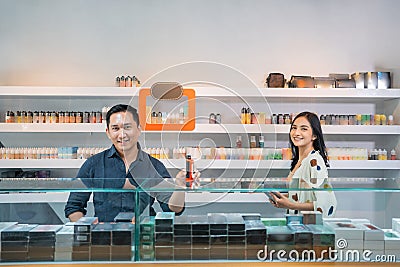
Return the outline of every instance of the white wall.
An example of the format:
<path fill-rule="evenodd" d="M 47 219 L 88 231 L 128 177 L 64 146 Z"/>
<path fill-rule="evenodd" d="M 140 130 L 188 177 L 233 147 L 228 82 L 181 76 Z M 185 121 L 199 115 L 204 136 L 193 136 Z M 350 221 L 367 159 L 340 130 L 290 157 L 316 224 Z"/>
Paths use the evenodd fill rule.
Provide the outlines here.
<path fill-rule="evenodd" d="M 211 0 L 195 1 L 173 0 L 168 1 L 158 0 L 141 1 L 121 0 L 70 0 L 0 0 L 0 85 L 56 85 L 111 86 L 117 74 L 134 74 L 144 81 L 156 73 L 172 65 L 192 61 L 212 61 L 232 66 L 251 78 L 258 86 L 262 86 L 265 75 L 270 72 L 282 72 L 289 76 L 295 74 L 326 75 L 333 72 L 348 73 L 386 68 L 400 68 L 400 37 L 398 33 L 400 0 L 252 0 Z M 170 77 L 177 80 L 181 77 Z"/>

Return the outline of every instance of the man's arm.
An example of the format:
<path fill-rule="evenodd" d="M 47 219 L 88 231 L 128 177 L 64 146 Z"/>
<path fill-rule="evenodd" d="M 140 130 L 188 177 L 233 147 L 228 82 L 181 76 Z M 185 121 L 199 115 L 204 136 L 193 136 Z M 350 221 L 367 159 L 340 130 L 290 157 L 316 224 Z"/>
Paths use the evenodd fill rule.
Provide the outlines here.
<path fill-rule="evenodd" d="M 87 203 L 90 197 L 91 193 L 92 192 L 71 192 L 64 210 L 65 212 L 65 216 L 71 220 L 73 222 L 86 215 L 86 211 Z"/>
<path fill-rule="evenodd" d="M 67 202 L 64 209 L 65 215 L 68 218 L 73 222 L 86 215 L 86 211 L 87 203 L 90 197 L 91 192 L 71 192 Z M 94 186 L 91 183 L 91 179 L 88 177 L 91 177 L 90 171 L 91 169 L 91 161 L 89 158 L 82 166 L 78 172 L 77 178 L 89 178 L 87 179 L 82 179 L 82 182 L 89 188 Z"/>

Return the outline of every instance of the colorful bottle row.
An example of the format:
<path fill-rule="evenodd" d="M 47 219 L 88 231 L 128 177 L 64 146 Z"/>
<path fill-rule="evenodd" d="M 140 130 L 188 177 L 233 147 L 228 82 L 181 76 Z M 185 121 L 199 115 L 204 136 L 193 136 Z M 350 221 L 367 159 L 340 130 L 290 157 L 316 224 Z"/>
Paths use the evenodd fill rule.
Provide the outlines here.
<path fill-rule="evenodd" d="M 339 115 L 330 114 L 326 115 L 321 115 L 320 118 L 321 125 L 394 125 L 394 120 L 393 115 L 387 116 L 383 114 L 367 114 L 345 115 Z"/>
<path fill-rule="evenodd" d="M 164 112 L 158 111 L 153 111 L 151 106 L 146 106 L 146 123 L 149 124 L 184 124 L 188 119 L 188 106 L 186 106 L 179 108 L 179 112 L 171 113 Z"/>
<path fill-rule="evenodd" d="M 116 77 L 115 84 L 116 87 L 140 87 L 140 82 L 136 76 L 119 76 L 121 77 Z"/>
<path fill-rule="evenodd" d="M 60 112 L 52 111 L 33 111 L 16 111 L 15 113 L 12 111 L 7 111 L 5 117 L 5 122 L 8 123 L 102 123 L 104 117 L 101 111 L 83 112 L 66 112 L 58 111 Z"/>
<path fill-rule="evenodd" d="M 388 152 L 384 149 L 371 149 L 369 150 L 365 148 L 328 148 L 328 159 L 331 160 L 389 160 L 387 159 L 393 160 L 397 160 L 396 152 L 393 148 L 390 153 L 390 157 L 388 157 Z"/>
<path fill-rule="evenodd" d="M 4 147 L 0 149 L 0 159 L 86 159 L 92 156 L 105 150 L 107 148 L 95 147 Z"/>

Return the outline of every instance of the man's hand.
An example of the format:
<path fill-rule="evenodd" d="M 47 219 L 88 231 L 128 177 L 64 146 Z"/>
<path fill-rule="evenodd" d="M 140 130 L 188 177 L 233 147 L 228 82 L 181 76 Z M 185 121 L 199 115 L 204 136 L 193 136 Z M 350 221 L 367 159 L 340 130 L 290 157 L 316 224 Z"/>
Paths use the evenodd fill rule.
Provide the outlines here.
<path fill-rule="evenodd" d="M 69 218 L 71 222 L 75 222 L 79 220 L 80 218 L 84 216 L 84 214 L 82 212 L 78 211 L 73 213 L 72 213 L 67 217 Z"/>
<path fill-rule="evenodd" d="M 182 170 L 177 173 L 175 180 L 176 185 L 182 187 L 186 188 L 186 170 Z M 194 187 L 198 187 L 200 184 L 200 177 L 201 173 L 198 171 L 194 171 L 192 177 L 193 175 L 193 185 Z"/>

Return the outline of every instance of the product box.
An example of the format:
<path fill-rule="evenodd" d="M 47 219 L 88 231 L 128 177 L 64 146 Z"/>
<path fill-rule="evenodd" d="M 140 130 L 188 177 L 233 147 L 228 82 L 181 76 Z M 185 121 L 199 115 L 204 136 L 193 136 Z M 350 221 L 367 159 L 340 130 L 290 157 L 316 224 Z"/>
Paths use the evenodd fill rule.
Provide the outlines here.
<path fill-rule="evenodd" d="M 265 245 L 266 241 L 266 228 L 263 223 L 259 220 L 245 220 L 246 241 L 247 246 L 248 245 L 252 244 Z"/>
<path fill-rule="evenodd" d="M 303 216 L 303 224 L 313 224 L 322 225 L 323 223 L 322 213 L 318 211 L 302 211 L 301 213 Z"/>
<path fill-rule="evenodd" d="M 156 232 L 154 242 L 155 246 L 173 246 L 173 233 L 161 232 Z"/>
<path fill-rule="evenodd" d="M 145 234 L 154 233 L 155 229 L 155 219 L 154 217 L 146 216 L 141 220 L 140 227 L 140 232 L 141 234 Z"/>
<path fill-rule="evenodd" d="M 134 223 L 135 219 L 135 213 L 133 212 L 119 212 L 115 218 L 114 217 L 114 222 L 125 222 Z"/>
<path fill-rule="evenodd" d="M 25 252 L 1 252 L 1 261 L 4 262 L 17 262 L 28 261 L 28 253 L 27 251 Z"/>
<path fill-rule="evenodd" d="M 287 225 L 292 224 L 303 224 L 303 215 L 301 214 L 287 214 L 285 215 L 286 221 L 286 223 Z"/>
<path fill-rule="evenodd" d="M 174 212 L 159 212 L 156 214 L 155 221 L 155 231 L 158 232 L 173 232 L 173 226 L 174 222 L 175 214 Z"/>
<path fill-rule="evenodd" d="M 192 248 L 191 253 L 192 260 L 209 260 L 210 258 L 210 250 L 207 248 Z"/>
<path fill-rule="evenodd" d="M 59 252 L 55 251 L 54 257 L 54 261 L 72 261 L 72 252 Z"/>
<path fill-rule="evenodd" d="M 397 232 L 400 232 L 400 218 L 392 218 L 392 229 Z"/>
<path fill-rule="evenodd" d="M 91 233 L 76 233 L 75 231 L 74 236 L 74 244 L 75 246 L 91 244 Z"/>
<path fill-rule="evenodd" d="M 228 247 L 228 260 L 245 260 L 246 258 L 246 250 L 242 248 L 233 249 Z"/>
<path fill-rule="evenodd" d="M 261 218 L 262 223 L 266 226 L 285 226 L 286 224 L 286 218 Z"/>
<path fill-rule="evenodd" d="M 286 226 L 268 226 L 266 227 L 267 231 L 267 243 L 268 247 L 273 244 L 281 244 L 294 245 L 294 232 L 291 230 Z"/>
<path fill-rule="evenodd" d="M 4 242 L 11 241 L 17 241 L 28 242 L 29 236 L 29 232 L 38 225 L 36 224 L 17 224 L 9 226 L 1 231 L 1 238 L 2 244 L 3 246 Z"/>
<path fill-rule="evenodd" d="M 92 230 L 91 235 L 91 243 L 93 247 L 93 245 L 97 245 L 106 246 L 104 245 L 110 246 L 111 244 L 112 235 L 113 227 L 114 224 L 107 222 L 103 223 L 102 221 L 102 223 L 98 223 Z"/>
<path fill-rule="evenodd" d="M 135 224 L 124 222 L 120 222 L 118 223 L 113 224 L 111 245 L 123 246 L 131 246 L 134 244 L 135 236 Z"/>
<path fill-rule="evenodd" d="M 289 224 L 288 227 L 293 233 L 294 231 L 294 241 L 295 249 L 299 251 L 306 250 L 312 250 L 313 246 L 313 235 L 311 231 L 304 225 L 300 224 Z"/>
<path fill-rule="evenodd" d="M 90 260 L 93 261 L 110 261 L 111 259 L 111 245 L 92 245 L 90 251 Z"/>
<path fill-rule="evenodd" d="M 245 227 L 244 220 L 241 214 L 237 213 L 229 213 L 225 214 L 227 220 L 228 228 L 228 235 L 245 235 Z"/>
<path fill-rule="evenodd" d="M 325 246 L 334 248 L 335 244 L 335 234 L 333 230 L 332 229 L 322 225 L 307 225 L 306 227 L 312 232 L 313 236 L 312 235 L 313 241 L 313 246 L 320 246 L 325 247 Z"/>
<path fill-rule="evenodd" d="M 191 236 L 192 232 L 192 228 L 191 221 L 189 216 L 182 215 L 176 217 L 174 223 L 174 235 L 177 236 L 183 235 L 184 236 Z"/>
<path fill-rule="evenodd" d="M 377 240 L 378 241 L 384 241 L 384 234 L 383 230 L 376 226 L 370 223 L 363 223 L 362 225 L 366 228 L 364 231 L 364 240 L 373 241 Z"/>
<path fill-rule="evenodd" d="M 186 249 L 184 248 L 190 249 L 192 245 L 192 236 L 177 236 L 175 235 L 173 239 L 173 244 L 175 248 Z"/>
<path fill-rule="evenodd" d="M 226 245 L 225 247 L 221 246 L 223 247 L 211 247 L 210 252 L 210 260 L 227 260 L 228 258 L 228 251 Z"/>
<path fill-rule="evenodd" d="M 33 241 L 45 240 L 52 241 L 56 242 L 56 233 L 64 227 L 61 225 L 38 225 L 38 226 L 29 231 L 30 240 L 30 244 Z"/>
<path fill-rule="evenodd" d="M 172 246 L 155 246 L 155 259 L 158 260 L 174 260 L 174 247 Z"/>
<path fill-rule="evenodd" d="M 134 254 L 133 247 L 130 245 L 112 245 L 111 248 L 111 261 L 130 261 L 134 259 Z"/>
<path fill-rule="evenodd" d="M 385 245 L 385 251 L 388 250 L 395 250 L 400 251 L 400 233 L 392 230 L 393 229 L 381 229 L 384 231 L 385 235 L 384 239 Z"/>
<path fill-rule="evenodd" d="M 81 217 L 79 220 L 74 223 L 74 232 L 77 233 L 84 233 L 89 234 L 94 227 L 98 222 L 98 218 L 96 217 Z"/>
<path fill-rule="evenodd" d="M 154 250 L 150 252 L 144 251 L 146 252 L 141 252 L 140 255 L 140 260 L 143 261 L 154 261 L 155 254 Z"/>
<path fill-rule="evenodd" d="M 175 245 L 174 250 L 174 260 L 190 260 L 192 259 L 191 254 L 191 248 L 177 248 Z"/>
<path fill-rule="evenodd" d="M 372 250 L 384 250 L 384 240 L 364 240 L 364 244 L 363 247 L 365 251 L 365 249 Z"/>
<path fill-rule="evenodd" d="M 151 233 L 141 233 L 140 236 L 140 242 L 150 243 L 154 243 L 155 241 L 155 233 L 153 232 Z"/>
<path fill-rule="evenodd" d="M 339 239 L 343 238 L 347 240 L 363 240 L 364 236 L 364 230 L 367 228 L 361 225 L 354 224 L 350 222 L 329 222 L 331 223 L 326 223 L 325 225 L 335 231 L 335 239 Z"/>
<path fill-rule="evenodd" d="M 192 235 L 195 236 L 201 236 L 210 235 L 210 226 L 207 215 L 191 215 L 190 218 L 192 226 Z"/>
<path fill-rule="evenodd" d="M 213 213 L 209 213 L 208 216 L 208 220 L 210 227 L 210 234 L 213 235 L 227 235 L 228 233 L 228 228 L 226 216 L 222 214 Z"/>
<path fill-rule="evenodd" d="M 254 221 L 254 220 L 259 221 L 261 220 L 261 214 L 259 213 L 243 213 L 241 214 L 244 220 L 247 221 L 249 220 Z"/>
<path fill-rule="evenodd" d="M 72 248 L 74 237 L 74 227 L 72 226 L 64 225 L 56 234 L 55 251 L 58 252 L 72 252 Z"/>

